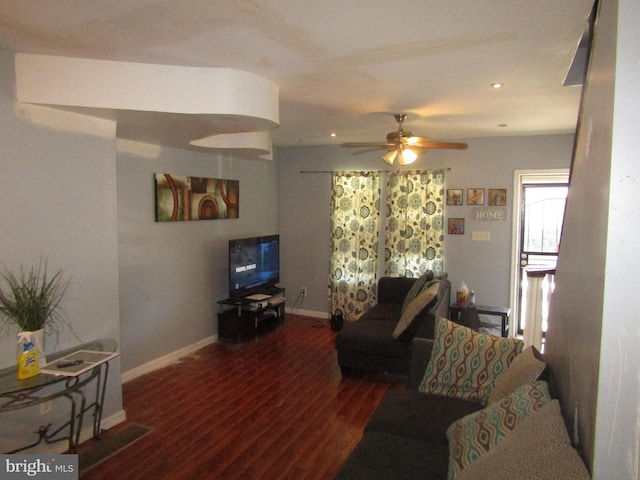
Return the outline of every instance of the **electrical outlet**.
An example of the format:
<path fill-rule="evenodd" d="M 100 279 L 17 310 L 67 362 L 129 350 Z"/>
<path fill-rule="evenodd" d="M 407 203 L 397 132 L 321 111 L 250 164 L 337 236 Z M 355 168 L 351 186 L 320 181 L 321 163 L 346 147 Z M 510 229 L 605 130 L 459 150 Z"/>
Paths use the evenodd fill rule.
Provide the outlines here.
<path fill-rule="evenodd" d="M 39 404 L 40 411 L 40 415 L 43 416 L 52 412 L 53 410 L 53 402 L 50 400 Z"/>
<path fill-rule="evenodd" d="M 306 296 L 307 294 L 307 288 L 302 286 L 301 291 L 302 296 Z"/>

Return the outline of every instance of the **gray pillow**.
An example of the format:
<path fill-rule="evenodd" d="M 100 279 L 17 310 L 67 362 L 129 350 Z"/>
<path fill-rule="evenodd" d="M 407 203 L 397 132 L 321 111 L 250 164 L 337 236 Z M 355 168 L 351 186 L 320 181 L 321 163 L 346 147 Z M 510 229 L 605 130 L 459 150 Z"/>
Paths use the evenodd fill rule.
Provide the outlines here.
<path fill-rule="evenodd" d="M 440 284 L 440 281 L 433 281 L 429 286 L 421 291 L 405 309 L 394 330 L 392 336 L 395 340 L 399 340 L 403 333 L 411 329 L 409 328 L 414 321 L 420 318 L 419 316 L 424 310 L 432 307 L 436 302 Z"/>
<path fill-rule="evenodd" d="M 537 358 L 541 355 L 534 346 L 530 346 L 516 356 L 507 369 L 496 378 L 495 385 L 488 398 L 486 403 L 491 404 L 510 394 L 522 385 L 536 382 L 546 367 L 546 363 Z"/>
<path fill-rule="evenodd" d="M 430 270 L 428 270 L 423 274 L 416 280 L 407 294 L 403 302 L 401 311 L 404 312 L 408 306 L 426 286 L 428 282 L 434 279 L 434 273 Z"/>

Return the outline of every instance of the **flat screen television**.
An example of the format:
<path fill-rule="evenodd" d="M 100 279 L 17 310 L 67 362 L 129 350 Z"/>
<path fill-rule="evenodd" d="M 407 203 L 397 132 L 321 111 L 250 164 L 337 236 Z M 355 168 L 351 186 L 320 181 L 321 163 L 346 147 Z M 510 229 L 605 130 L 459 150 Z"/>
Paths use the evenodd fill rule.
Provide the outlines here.
<path fill-rule="evenodd" d="M 229 296 L 233 298 L 259 292 L 271 286 L 275 286 L 279 281 L 279 235 L 271 235 L 251 238 L 229 240 Z"/>

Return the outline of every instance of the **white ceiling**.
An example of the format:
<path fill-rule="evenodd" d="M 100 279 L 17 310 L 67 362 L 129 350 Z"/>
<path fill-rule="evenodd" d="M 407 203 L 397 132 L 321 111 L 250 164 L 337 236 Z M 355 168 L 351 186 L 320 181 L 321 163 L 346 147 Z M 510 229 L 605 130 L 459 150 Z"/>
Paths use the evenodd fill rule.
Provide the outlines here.
<path fill-rule="evenodd" d="M 273 144 L 279 146 L 337 144 L 344 142 L 379 141 L 397 127 L 392 113 L 409 113 L 405 128 L 435 141 L 490 136 L 568 133 L 575 129 L 581 88 L 562 86 L 587 21 L 594 0 L 401 0 L 153 0 L 0 0 L 0 48 L 11 51 L 121 61 L 203 67 L 225 67 L 252 72 L 272 81 L 280 88 L 280 127 L 273 132 Z M 163 121 L 162 115 L 149 115 L 151 125 Z M 492 82 L 504 82 L 504 89 L 490 88 Z M 170 130 L 181 124 L 173 119 Z"/>

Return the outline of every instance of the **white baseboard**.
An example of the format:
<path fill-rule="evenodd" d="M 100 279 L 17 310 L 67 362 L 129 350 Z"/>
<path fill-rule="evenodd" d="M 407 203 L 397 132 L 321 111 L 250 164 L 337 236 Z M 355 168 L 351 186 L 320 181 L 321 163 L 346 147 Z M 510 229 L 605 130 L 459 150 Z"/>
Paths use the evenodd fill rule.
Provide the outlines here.
<path fill-rule="evenodd" d="M 210 344 L 217 342 L 218 336 L 214 335 L 183 348 L 170 353 L 122 373 L 121 378 L 122 383 L 125 383 L 145 374 L 153 371 L 173 364 L 182 358 Z"/>
<path fill-rule="evenodd" d="M 327 312 L 323 312 L 297 309 L 293 310 L 289 308 L 285 308 L 285 311 L 290 314 L 294 314 L 296 315 L 328 319 L 329 318 L 329 314 Z"/>
<path fill-rule="evenodd" d="M 124 409 L 113 414 L 106 418 L 103 418 L 101 422 L 101 429 L 107 430 L 127 420 L 126 413 Z M 89 437 L 92 435 L 92 431 L 88 429 Z M 82 433 L 81 431 L 81 437 L 85 433 L 84 428 Z"/>

